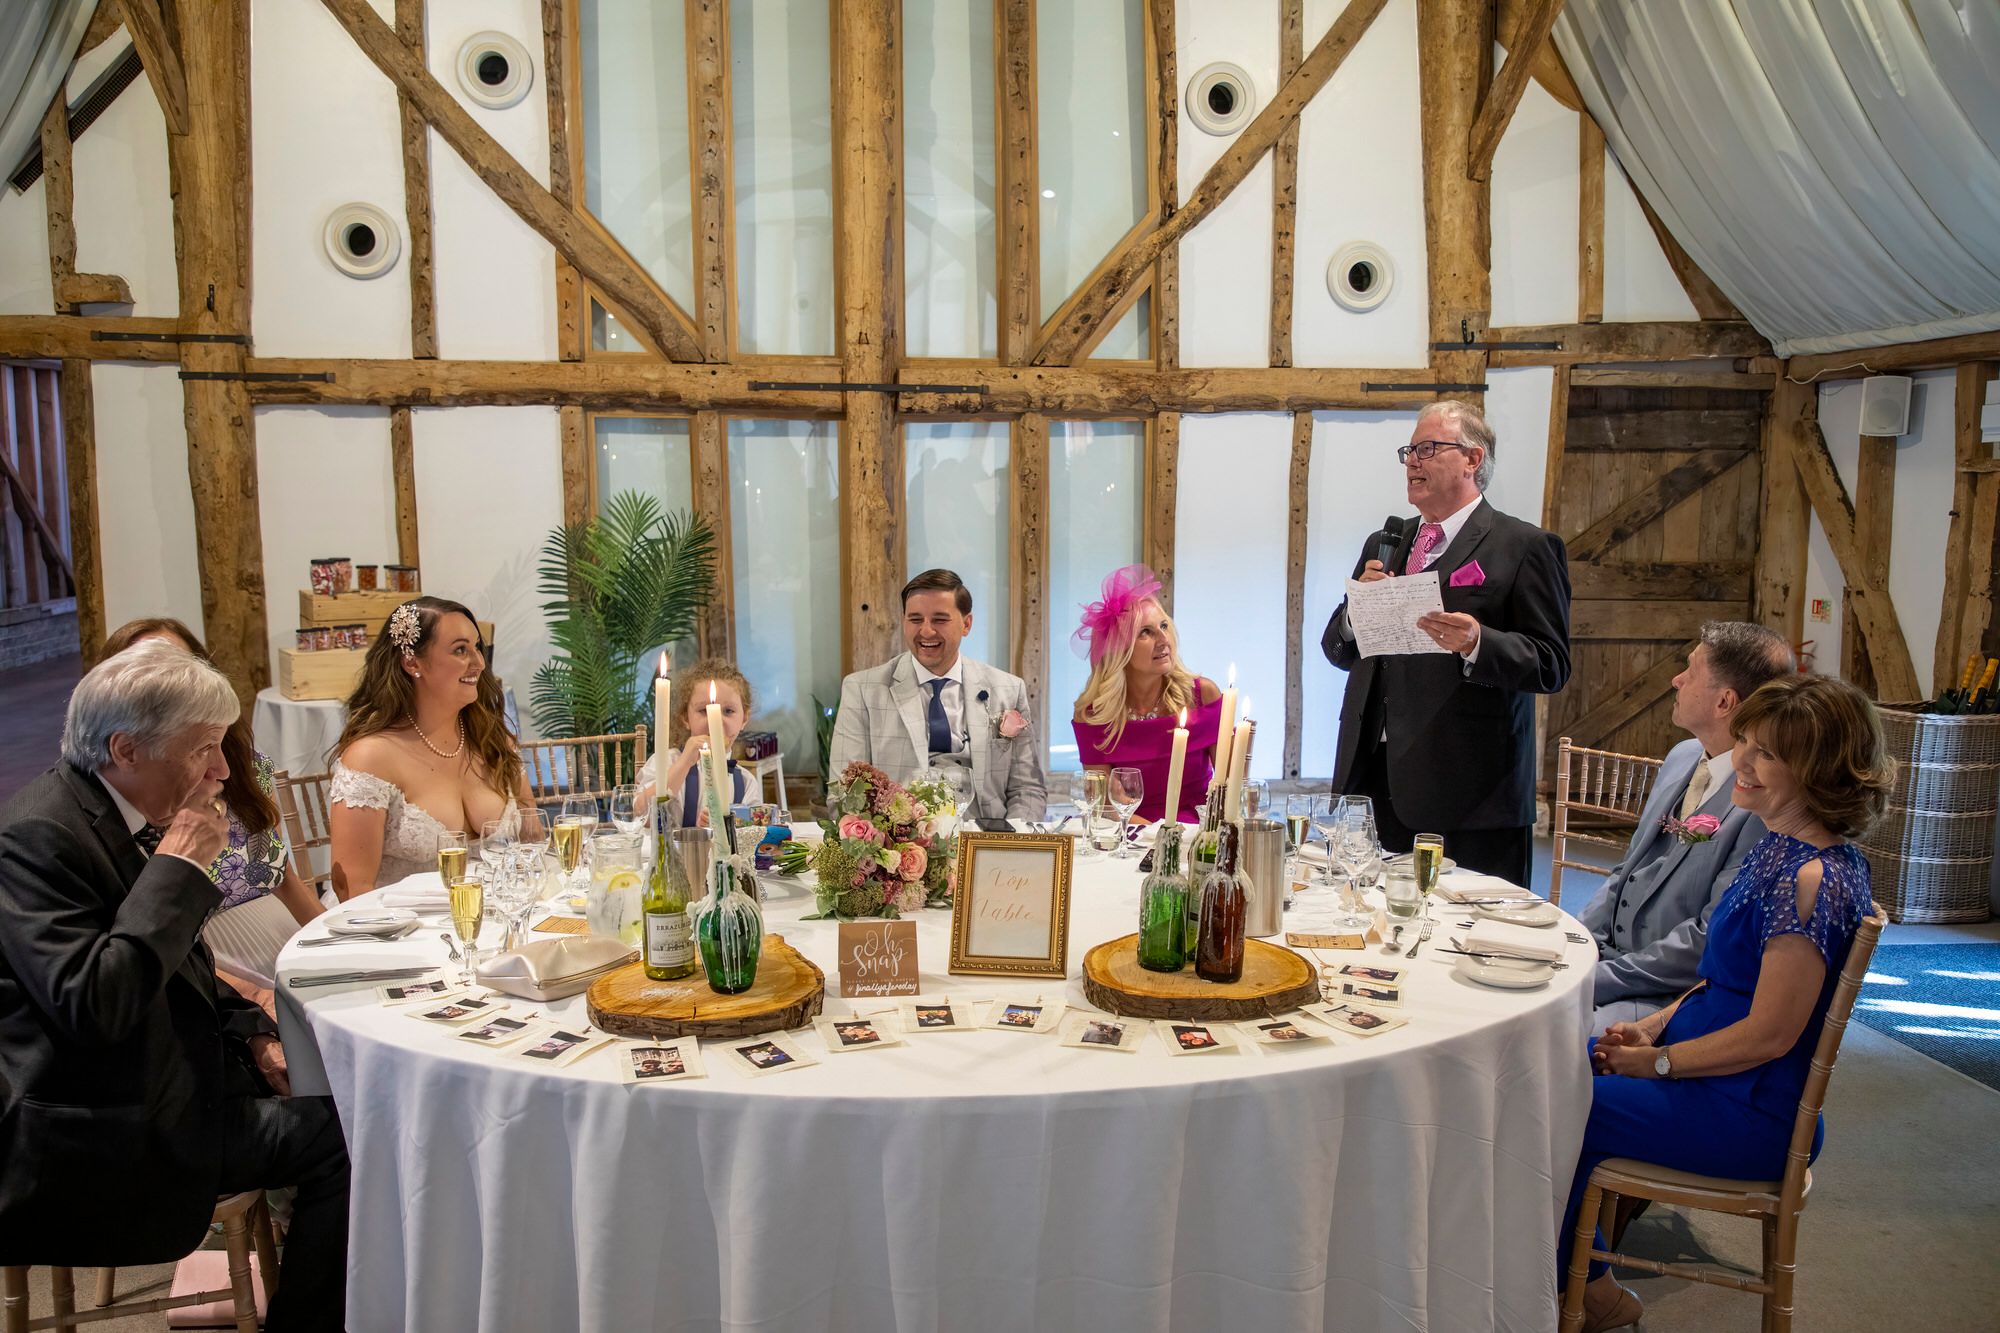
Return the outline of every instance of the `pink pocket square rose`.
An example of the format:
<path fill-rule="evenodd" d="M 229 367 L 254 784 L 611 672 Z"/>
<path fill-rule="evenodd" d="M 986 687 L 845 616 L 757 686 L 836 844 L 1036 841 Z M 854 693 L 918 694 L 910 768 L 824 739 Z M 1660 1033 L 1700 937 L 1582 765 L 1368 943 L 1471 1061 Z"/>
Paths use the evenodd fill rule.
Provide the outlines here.
<path fill-rule="evenodd" d="M 1022 733 L 1027 728 L 1027 721 L 1019 711 L 1009 708 L 997 721 L 997 734 L 1004 739 L 1011 739 Z"/>
<path fill-rule="evenodd" d="M 1697 814 L 1687 819 L 1686 824 L 1689 831 L 1711 837 L 1719 831 L 1721 820 L 1712 814 Z"/>
<path fill-rule="evenodd" d="M 1485 573 L 1476 559 L 1454 571 L 1450 576 L 1448 582 L 1450 587 L 1475 587 L 1482 586 L 1486 580 Z"/>

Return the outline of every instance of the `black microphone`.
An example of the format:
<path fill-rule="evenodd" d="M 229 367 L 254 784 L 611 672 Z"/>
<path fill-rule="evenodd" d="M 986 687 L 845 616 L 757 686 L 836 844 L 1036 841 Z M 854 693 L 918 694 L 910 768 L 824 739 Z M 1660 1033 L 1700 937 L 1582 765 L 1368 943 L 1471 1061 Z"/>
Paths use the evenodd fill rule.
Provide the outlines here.
<path fill-rule="evenodd" d="M 1378 536 L 1375 559 L 1380 562 L 1384 570 L 1388 570 L 1405 535 L 1406 519 L 1392 515 L 1386 519 Z"/>

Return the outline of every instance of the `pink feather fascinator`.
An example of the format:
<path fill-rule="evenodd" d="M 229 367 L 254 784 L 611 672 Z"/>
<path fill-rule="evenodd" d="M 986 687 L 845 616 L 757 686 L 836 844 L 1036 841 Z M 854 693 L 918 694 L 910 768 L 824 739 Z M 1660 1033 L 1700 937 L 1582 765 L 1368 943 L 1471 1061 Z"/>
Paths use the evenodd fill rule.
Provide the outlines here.
<path fill-rule="evenodd" d="M 1164 586 L 1149 567 L 1132 563 L 1107 575 L 1101 586 L 1101 600 L 1083 606 L 1080 626 L 1072 638 L 1073 647 L 1094 665 L 1115 648 L 1130 644 L 1136 638 L 1137 610 L 1144 601 L 1157 596 Z"/>

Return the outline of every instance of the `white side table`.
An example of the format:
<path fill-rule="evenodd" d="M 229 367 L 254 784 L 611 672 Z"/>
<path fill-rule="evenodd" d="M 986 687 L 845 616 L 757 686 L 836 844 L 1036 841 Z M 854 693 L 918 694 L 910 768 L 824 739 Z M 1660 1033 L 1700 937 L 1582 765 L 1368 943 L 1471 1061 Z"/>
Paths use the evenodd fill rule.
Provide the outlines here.
<path fill-rule="evenodd" d="M 782 750 L 758 760 L 737 759 L 738 767 L 752 774 L 758 785 L 758 797 L 761 802 L 765 792 L 764 781 L 766 773 L 775 773 L 778 793 L 775 803 L 782 808 L 788 805 L 785 793 L 785 782 Z"/>

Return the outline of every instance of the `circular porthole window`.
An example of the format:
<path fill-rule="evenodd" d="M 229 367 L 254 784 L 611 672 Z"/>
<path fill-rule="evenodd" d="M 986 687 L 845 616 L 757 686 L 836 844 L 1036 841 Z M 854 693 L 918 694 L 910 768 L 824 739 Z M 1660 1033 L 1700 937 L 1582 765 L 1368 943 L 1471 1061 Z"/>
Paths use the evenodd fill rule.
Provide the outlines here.
<path fill-rule="evenodd" d="M 1351 311 L 1364 312 L 1377 308 L 1389 295 L 1394 279 L 1394 265 L 1387 253 L 1378 243 L 1357 241 L 1342 247 L 1333 257 L 1328 266 L 1327 281 L 1329 292 L 1340 305 Z"/>
<path fill-rule="evenodd" d="M 1233 134 L 1247 124 L 1255 110 L 1254 89 L 1249 76 L 1240 66 L 1229 62 L 1215 62 L 1204 67 L 1193 76 L 1186 90 L 1186 103 L 1190 117 L 1198 127 L 1210 134 L 1219 136 Z"/>
<path fill-rule="evenodd" d="M 382 209 L 372 204 L 350 203 L 335 209 L 326 222 L 323 235 L 325 249 L 335 266 L 351 277 L 365 279 L 377 277 L 393 268 L 400 254 L 401 238 L 394 220 Z"/>
<path fill-rule="evenodd" d="M 533 85 L 533 66 L 527 50 L 514 38 L 503 33 L 489 31 L 474 35 L 460 47 L 457 63 L 458 80 L 465 93 L 475 102 L 490 109 L 505 109 L 520 103 Z"/>

